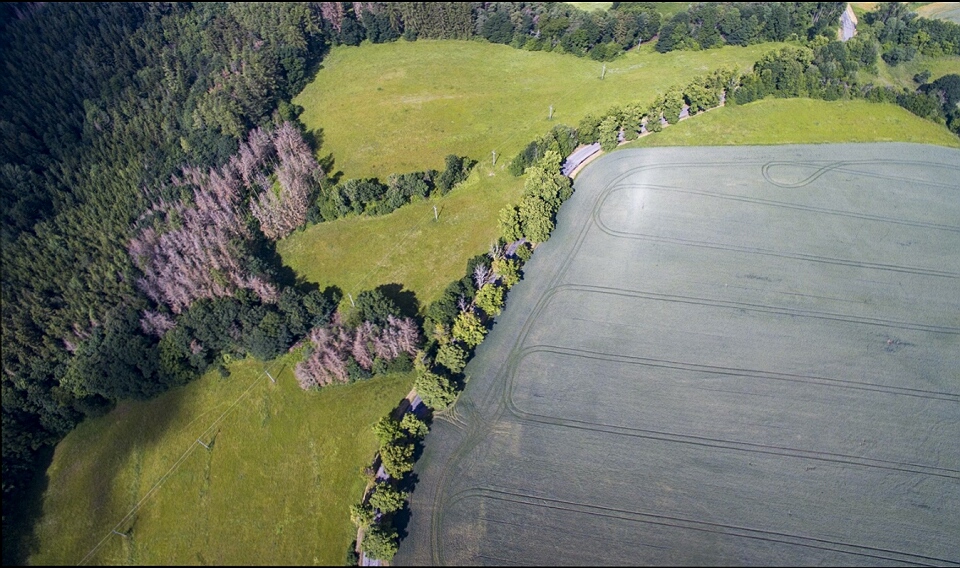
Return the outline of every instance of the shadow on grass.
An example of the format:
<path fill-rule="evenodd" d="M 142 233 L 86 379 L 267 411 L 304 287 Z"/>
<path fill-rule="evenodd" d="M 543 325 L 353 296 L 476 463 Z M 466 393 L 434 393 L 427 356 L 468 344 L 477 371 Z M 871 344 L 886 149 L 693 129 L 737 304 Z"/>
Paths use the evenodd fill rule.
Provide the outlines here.
<path fill-rule="evenodd" d="M 22 503 L 18 503 L 17 518 L 4 523 L 3 564 L 27 564 L 33 555 L 45 548 L 58 547 L 63 549 L 61 560 L 76 563 L 111 531 L 116 522 L 122 521 L 146 490 L 139 490 L 132 500 L 129 492 L 115 489 L 115 481 L 122 476 L 131 463 L 135 464 L 138 487 L 150 487 L 156 479 L 139 480 L 141 456 L 163 438 L 172 418 L 176 416 L 183 400 L 185 386 L 172 389 L 148 401 L 122 402 L 103 416 L 87 418 L 78 428 L 87 429 L 82 453 L 77 451 L 76 442 L 70 441 L 69 451 L 83 456 L 68 463 L 61 463 L 57 477 L 51 478 L 48 470 L 53 462 L 56 447 L 45 450 L 33 481 L 26 491 Z M 42 541 L 37 529 L 45 514 L 64 515 L 63 511 L 52 510 L 56 503 L 45 503 L 45 495 L 51 486 L 62 490 L 65 483 L 69 490 L 68 505 L 87 518 L 100 519 L 102 523 L 86 535 L 67 534 L 64 541 Z M 122 535 L 115 538 L 130 537 L 135 529 L 136 517 L 134 513 L 118 530 Z M 59 521 L 68 529 L 77 525 L 76 520 L 67 519 Z M 80 556 L 76 558 L 67 558 L 71 544 Z M 15 525 L 12 536 L 6 529 L 9 525 Z"/>
<path fill-rule="evenodd" d="M 2 550 L 2 561 L 4 566 L 25 565 L 31 553 L 39 549 L 39 538 L 36 532 L 36 527 L 42 515 L 42 498 L 50 482 L 46 471 L 52 461 L 54 451 L 53 447 L 45 446 L 38 451 L 33 475 L 30 481 L 22 490 L 17 498 L 4 503 Z"/>
<path fill-rule="evenodd" d="M 414 292 L 409 290 L 404 290 L 403 285 L 398 283 L 392 283 L 379 286 L 375 289 L 380 292 L 388 299 L 393 301 L 400 310 L 400 316 L 409 317 L 419 321 L 420 304 Z"/>

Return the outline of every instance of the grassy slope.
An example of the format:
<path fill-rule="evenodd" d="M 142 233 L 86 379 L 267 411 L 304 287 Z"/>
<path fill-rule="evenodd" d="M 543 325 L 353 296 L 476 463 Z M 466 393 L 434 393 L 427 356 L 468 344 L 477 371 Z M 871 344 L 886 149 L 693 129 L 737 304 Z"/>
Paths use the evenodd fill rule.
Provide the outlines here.
<path fill-rule="evenodd" d="M 612 2 L 566 2 L 569 4 L 581 10 L 590 12 L 591 11 L 601 11 L 608 10 L 612 6 Z"/>
<path fill-rule="evenodd" d="M 104 543 L 86 562 L 93 564 L 340 564 L 355 533 L 346 513 L 366 483 L 358 471 L 372 459 L 377 444 L 369 426 L 395 406 L 411 387 L 413 377 L 402 375 L 305 394 L 291 377 L 292 355 L 272 364 L 278 383 L 274 384 L 260 373 L 264 364 L 251 360 L 231 364 L 232 375 L 224 381 L 215 372 L 150 402 L 126 402 L 106 416 L 85 421 L 59 445 L 48 473 L 51 482 L 44 501 L 44 519 L 37 532 L 42 549 L 30 559 L 32 564 L 76 564 L 106 536 Z M 111 535 L 111 530 L 193 444 L 193 450 L 131 519 L 118 528 L 130 538 Z M 212 431 L 205 430 L 252 385 L 249 391 Z M 208 443 L 216 432 L 212 452 L 193 443 L 199 435 Z"/>
<path fill-rule="evenodd" d="M 646 136 L 629 145 L 635 147 L 701 145 L 736 145 L 759 144 L 901 141 L 960 147 L 960 140 L 944 127 L 922 119 L 893 104 L 879 104 L 862 101 L 846 101 L 830 102 L 808 99 L 767 99 L 741 106 L 729 106 L 687 119 L 667 128 L 663 132 Z"/>
<path fill-rule="evenodd" d="M 453 153 L 483 160 L 491 157 L 491 150 L 509 159 L 527 143 L 549 129 L 548 110 L 553 104 L 555 122 L 575 126 L 585 114 L 606 111 L 610 106 L 635 101 L 646 102 L 673 85 L 687 83 L 693 76 L 726 65 L 738 65 L 746 69 L 774 44 L 745 47 L 728 47 L 708 52 L 675 52 L 659 55 L 649 45 L 607 64 L 605 80 L 599 80 L 603 63 L 554 53 L 530 52 L 482 42 L 433 41 L 399 42 L 333 50 L 317 77 L 294 101 L 306 109 L 301 118 L 310 130 L 322 129 L 322 154 L 333 152 L 335 167 L 348 177 L 379 176 L 431 167 L 441 169 L 445 155 Z"/>
<path fill-rule="evenodd" d="M 878 85 L 891 86 L 910 89 L 916 89 L 918 85 L 913 81 L 913 76 L 924 70 L 930 71 L 930 82 L 948 74 L 960 74 L 960 56 L 954 56 L 933 58 L 920 55 L 910 61 L 896 66 L 887 65 L 883 60 L 878 61 L 878 73 L 874 75 L 861 72 L 858 76 L 859 81 L 863 83 L 871 82 Z"/>

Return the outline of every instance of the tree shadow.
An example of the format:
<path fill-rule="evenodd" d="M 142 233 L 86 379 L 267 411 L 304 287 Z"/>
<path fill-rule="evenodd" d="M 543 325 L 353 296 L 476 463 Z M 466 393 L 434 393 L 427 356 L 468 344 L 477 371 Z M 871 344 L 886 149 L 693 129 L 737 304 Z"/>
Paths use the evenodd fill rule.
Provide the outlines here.
<path fill-rule="evenodd" d="M 309 146 L 315 154 L 322 148 L 325 139 L 324 130 L 321 128 L 317 128 L 312 130 L 307 130 L 305 129 L 302 135 L 304 140 Z"/>
<path fill-rule="evenodd" d="M 392 513 L 392 523 L 398 534 L 400 541 L 403 541 L 409 534 L 407 528 L 409 525 L 412 513 L 408 500 L 401 509 Z M 412 473 L 406 477 L 415 477 Z"/>
<path fill-rule="evenodd" d="M 3 510 L 2 560 L 4 566 L 26 565 L 31 554 L 39 549 L 39 539 L 36 529 L 42 516 L 42 498 L 48 487 L 49 481 L 46 471 L 52 462 L 54 447 L 45 445 L 37 453 L 33 467 L 33 473 L 28 484 L 24 488 L 16 499 L 5 500 Z"/>
<path fill-rule="evenodd" d="M 252 272 L 262 272 L 268 274 L 280 289 L 287 287 L 299 287 L 304 282 L 291 267 L 286 266 L 277 250 L 275 242 L 263 236 L 258 229 L 251 247 L 252 257 L 250 261 Z"/>
<path fill-rule="evenodd" d="M 376 291 L 380 292 L 388 299 L 394 302 L 400 310 L 400 315 L 404 317 L 410 317 L 420 322 L 420 303 L 413 291 L 403 289 L 403 285 L 398 283 L 391 283 L 382 285 L 377 287 Z"/>
<path fill-rule="evenodd" d="M 3 565 L 26 565 L 32 555 L 40 551 L 42 546 L 50 546 L 51 542 L 41 542 L 37 529 L 44 520 L 44 514 L 63 515 L 63 510 L 44 510 L 44 497 L 51 484 L 67 480 L 71 485 L 71 501 L 81 500 L 89 518 L 104 520 L 120 516 L 131 507 L 132 503 L 111 491 L 113 481 L 122 475 L 131 460 L 142 460 L 145 454 L 154 450 L 163 439 L 167 427 L 177 415 L 183 403 L 184 391 L 183 386 L 176 386 L 147 400 L 128 400 L 117 403 L 112 409 L 97 416 L 88 416 L 84 421 L 99 421 L 99 435 L 95 443 L 86 445 L 82 457 L 70 464 L 70 478 L 52 480 L 48 473 L 57 446 L 63 443 L 62 437 L 55 446 L 46 446 L 40 450 L 35 467 L 35 475 L 11 509 L 4 503 L 3 536 Z M 87 546 L 92 548 L 102 538 L 128 538 L 136 526 L 137 515 L 131 515 L 120 529 L 119 535 L 110 535 L 110 527 L 104 522 L 101 526 L 96 523 L 87 536 Z M 166 398 L 162 412 L 150 411 L 142 406 L 159 404 L 160 398 Z M 68 521 L 68 526 L 77 526 Z"/>

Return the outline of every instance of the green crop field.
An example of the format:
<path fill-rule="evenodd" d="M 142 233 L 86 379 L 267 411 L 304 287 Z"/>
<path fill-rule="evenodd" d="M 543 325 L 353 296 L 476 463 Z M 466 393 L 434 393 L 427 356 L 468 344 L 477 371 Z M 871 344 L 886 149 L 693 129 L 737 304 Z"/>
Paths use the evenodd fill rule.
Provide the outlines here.
<path fill-rule="evenodd" d="M 960 150 L 917 144 L 840 145 L 625 149 L 602 157 L 581 172 L 572 198 L 562 206 L 556 231 L 525 266 L 526 278 L 512 289 L 505 310 L 465 371 L 471 379 L 454 408 L 436 419 L 415 472 L 421 481 L 411 500 L 410 536 L 401 543 L 397 564 L 496 565 L 561 562 L 572 565 L 952 565 L 960 556 L 955 527 L 960 526 L 960 279 Z"/>
<path fill-rule="evenodd" d="M 859 100 L 830 102 L 812 99 L 776 99 L 770 98 L 741 106 L 729 106 L 715 109 L 681 121 L 656 134 L 647 135 L 627 146 L 632 147 L 766 144 L 894 141 L 913 142 L 960 147 L 960 139 L 945 127 L 923 119 L 894 104 L 880 104 Z"/>
<path fill-rule="evenodd" d="M 29 560 L 33 565 L 92 564 L 178 565 L 183 564 L 247 565 L 251 564 L 340 565 L 356 532 L 348 518 L 348 507 L 358 499 L 366 482 L 359 471 L 370 462 L 378 445 L 369 426 L 391 410 L 412 386 L 412 376 L 392 376 L 316 392 L 302 392 L 291 375 L 296 356 L 290 355 L 270 363 L 276 385 L 263 374 L 264 364 L 253 359 L 232 363 L 230 377 L 222 380 L 216 371 L 148 402 L 126 402 L 105 416 L 85 421 L 58 446 L 50 469 L 43 518 L 37 529 L 37 551 Z M 212 447 L 209 451 L 195 442 L 198 438 Z M 139 510 L 124 518 L 140 502 Z"/>
<path fill-rule="evenodd" d="M 600 80 L 604 63 L 560 54 L 524 51 L 493 43 L 435 40 L 335 48 L 324 62 L 324 68 L 294 101 L 306 109 L 300 118 L 309 130 L 322 132 L 321 154 L 333 153 L 335 168 L 349 177 L 379 176 L 428 168 L 442 169 L 444 156 L 453 153 L 483 160 L 490 160 L 492 150 L 507 159 L 557 122 L 575 126 L 585 114 L 602 112 L 615 105 L 638 101 L 646 103 L 672 86 L 686 84 L 691 78 L 726 65 L 750 69 L 759 56 L 780 44 L 767 44 L 694 52 L 684 50 L 658 55 L 649 44 L 606 64 L 605 78 Z M 547 120 L 551 104 L 554 108 L 554 123 Z"/>
<path fill-rule="evenodd" d="M 960 23 L 960 3 L 956 2 L 932 2 L 930 3 L 910 3 L 912 4 L 921 4 L 914 9 L 921 17 L 936 19 L 944 19 L 956 23 Z"/>

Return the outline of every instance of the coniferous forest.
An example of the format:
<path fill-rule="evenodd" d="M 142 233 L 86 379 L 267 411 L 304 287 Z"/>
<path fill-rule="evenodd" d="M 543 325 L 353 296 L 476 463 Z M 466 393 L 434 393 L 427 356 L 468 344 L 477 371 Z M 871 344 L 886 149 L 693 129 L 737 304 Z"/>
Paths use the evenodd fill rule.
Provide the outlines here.
<path fill-rule="evenodd" d="M 340 291 L 306 285 L 281 266 L 273 244 L 302 226 L 353 214 L 384 215 L 417 195 L 446 191 L 462 177 L 471 160 L 450 156 L 445 171 L 401 172 L 387 184 L 375 179 L 340 183 L 327 160 L 316 160 L 323 136 L 304 130 L 292 99 L 314 77 L 331 46 L 422 39 L 480 39 L 517 48 L 608 60 L 641 43 L 655 41 L 658 52 L 788 40 L 818 41 L 818 71 L 835 83 L 851 75 L 845 64 L 871 65 L 878 55 L 891 65 L 924 54 L 960 54 L 960 25 L 917 18 L 894 6 L 866 22 L 875 30 L 833 59 L 828 57 L 844 3 L 706 3 L 664 19 L 652 3 L 615 3 L 610 11 L 587 13 L 562 3 L 519 2 L 461 3 L 26 3 L 5 3 L 0 10 L 0 54 L 4 78 L 0 83 L 0 242 L 2 249 L 2 475 L 5 530 L 27 483 L 41 465 L 39 456 L 88 416 L 102 414 L 119 400 L 149 398 L 222 365 L 223 354 L 271 359 L 306 338 L 321 346 L 301 367 L 301 383 L 322 384 L 412 355 L 419 333 L 405 314 L 379 313 L 367 321 L 336 322 Z M 948 80 L 915 93 L 900 94 L 915 113 L 955 125 L 959 87 Z M 381 346 L 368 356 L 346 356 L 349 333 Z M 744 102 L 767 95 L 760 77 L 740 98 Z M 782 61 L 769 61 L 774 77 Z"/>

